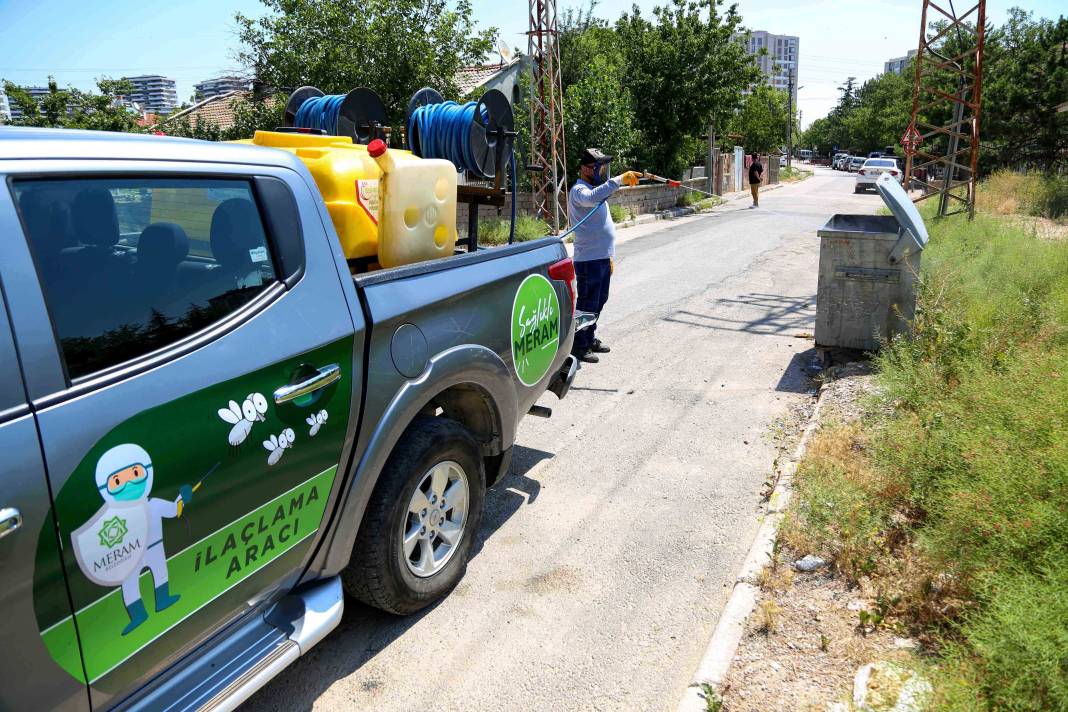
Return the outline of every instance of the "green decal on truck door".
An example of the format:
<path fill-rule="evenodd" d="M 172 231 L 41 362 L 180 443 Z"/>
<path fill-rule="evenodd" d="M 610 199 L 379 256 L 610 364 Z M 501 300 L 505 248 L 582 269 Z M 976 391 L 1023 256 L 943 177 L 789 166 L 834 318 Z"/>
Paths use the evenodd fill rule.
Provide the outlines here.
<path fill-rule="evenodd" d="M 149 671 L 189 649 L 273 587 L 296 576 L 326 516 L 346 431 L 352 384 L 350 368 L 340 368 L 338 380 L 303 398 L 276 403 L 271 394 L 280 386 L 304 381 L 317 368 L 351 362 L 351 339 L 343 339 L 315 349 L 314 358 L 305 353 L 142 410 L 105 433 L 88 450 L 55 496 L 54 511 L 61 553 L 52 530 L 40 537 L 34 579 L 34 604 L 43 641 L 55 661 L 72 676 L 108 692 L 125 691 Z M 61 555 L 75 615 L 71 616 L 61 573 L 44 564 Z"/>
<path fill-rule="evenodd" d="M 90 682 L 102 677 L 156 638 L 245 578 L 285 553 L 316 531 L 325 511 L 325 506 L 336 470 L 332 467 L 174 555 L 161 564 L 169 575 L 170 600 L 161 600 L 152 561 L 145 564 L 148 569 L 137 577 L 135 593 L 151 613 L 129 622 L 125 603 L 126 583 L 77 612 L 82 645 L 92 654 L 86 656 L 86 672 Z M 69 617 L 41 632 L 46 646 L 57 661 L 74 676 L 81 678 L 81 662 L 77 658 L 76 635 L 73 620 Z M 131 539 L 129 532 L 110 551 L 122 557 L 125 548 L 136 550 L 144 547 L 144 542 Z M 122 513 L 114 517 L 122 522 Z"/>
<path fill-rule="evenodd" d="M 556 291 L 550 281 L 538 274 L 532 274 L 525 278 L 517 291 L 513 304 L 511 324 L 512 355 L 517 375 L 523 384 L 529 386 L 536 385 L 547 373 L 558 350 L 560 334 L 560 308 Z"/>

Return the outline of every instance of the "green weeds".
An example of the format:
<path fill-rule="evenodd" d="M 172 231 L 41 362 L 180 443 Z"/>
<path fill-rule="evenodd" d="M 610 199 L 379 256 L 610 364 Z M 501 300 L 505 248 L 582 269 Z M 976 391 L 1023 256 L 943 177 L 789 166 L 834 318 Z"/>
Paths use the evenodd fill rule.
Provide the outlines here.
<path fill-rule="evenodd" d="M 980 213 L 971 224 L 962 218 L 927 220 L 932 239 L 925 252 L 914 335 L 887 343 L 876 359 L 878 388 L 861 423 L 826 427 L 815 436 L 795 478 L 798 492 L 782 528 L 783 540 L 797 550 L 829 556 L 844 577 L 870 585 L 876 604 L 858 614 L 862 631 L 890 623 L 909 629 L 942 655 L 933 667 L 937 710 L 1068 710 L 1068 244 L 1041 240 L 1007 219 Z M 993 186 L 984 183 L 980 195 L 988 195 Z"/>

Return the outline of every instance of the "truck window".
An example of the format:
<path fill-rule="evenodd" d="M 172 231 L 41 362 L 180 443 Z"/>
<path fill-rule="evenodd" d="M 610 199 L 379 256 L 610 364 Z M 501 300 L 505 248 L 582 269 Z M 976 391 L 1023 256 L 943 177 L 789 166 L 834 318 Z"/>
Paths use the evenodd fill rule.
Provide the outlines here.
<path fill-rule="evenodd" d="M 70 379 L 79 378 L 162 348 L 208 326 L 244 305 L 278 279 L 251 183 L 246 180 L 111 178 L 99 179 L 31 180 L 14 182 L 15 198 L 37 267 L 44 294 Z"/>

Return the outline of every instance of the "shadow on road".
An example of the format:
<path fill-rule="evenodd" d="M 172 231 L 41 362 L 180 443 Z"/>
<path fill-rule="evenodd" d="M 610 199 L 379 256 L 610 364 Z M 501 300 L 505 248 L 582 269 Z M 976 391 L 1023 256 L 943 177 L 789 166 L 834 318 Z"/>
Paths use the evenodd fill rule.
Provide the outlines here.
<path fill-rule="evenodd" d="M 666 317 L 666 321 L 712 329 L 735 331 L 767 335 L 782 335 L 787 332 L 811 330 L 815 317 L 815 300 L 814 296 L 794 297 L 761 293 L 753 293 L 730 299 L 717 299 L 716 304 L 728 307 L 740 307 L 760 312 L 753 319 L 734 318 L 713 314 L 705 314 L 684 310 L 679 310 Z"/>
<path fill-rule="evenodd" d="M 794 354 L 775 387 L 775 391 L 813 395 L 817 389 L 814 379 L 822 370 L 822 363 L 818 350 L 814 347 Z"/>
<path fill-rule="evenodd" d="M 350 675 L 363 666 L 419 622 L 435 605 L 411 616 L 398 617 L 346 598 L 345 611 L 340 625 L 319 644 L 250 698 L 241 710 L 310 710 L 318 698 L 337 681 Z M 478 555 L 489 538 L 522 507 L 534 503 L 540 492 L 540 482 L 527 476 L 538 463 L 554 457 L 552 453 L 516 445 L 514 449 L 512 471 L 487 493 L 484 516 L 472 550 L 471 558 Z M 343 709 L 373 708 L 374 692 L 382 683 L 372 678 L 362 682 L 362 691 L 367 695 L 365 700 L 350 699 Z"/>

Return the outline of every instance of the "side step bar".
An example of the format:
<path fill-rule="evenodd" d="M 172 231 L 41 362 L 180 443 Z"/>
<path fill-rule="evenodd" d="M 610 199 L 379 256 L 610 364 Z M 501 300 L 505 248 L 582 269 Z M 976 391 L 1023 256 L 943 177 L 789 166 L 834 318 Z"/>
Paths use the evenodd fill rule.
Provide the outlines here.
<path fill-rule="evenodd" d="M 193 710 L 209 710 L 213 712 L 227 712 L 236 708 L 270 680 L 319 642 L 340 623 L 344 607 L 342 587 L 339 577 L 332 577 L 288 594 L 265 613 L 228 627 L 213 641 L 193 653 L 135 697 L 122 703 L 117 709 L 182 711 Z"/>
<path fill-rule="evenodd" d="M 286 596 L 268 612 L 264 618 L 267 623 L 286 634 L 286 640 L 277 652 L 262 659 L 260 663 L 232 682 L 201 708 L 206 712 L 229 712 L 235 709 L 286 667 L 321 641 L 340 623 L 344 608 L 344 600 L 342 586 L 339 575 L 314 586 Z"/>

